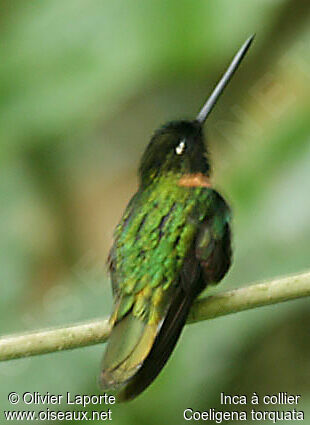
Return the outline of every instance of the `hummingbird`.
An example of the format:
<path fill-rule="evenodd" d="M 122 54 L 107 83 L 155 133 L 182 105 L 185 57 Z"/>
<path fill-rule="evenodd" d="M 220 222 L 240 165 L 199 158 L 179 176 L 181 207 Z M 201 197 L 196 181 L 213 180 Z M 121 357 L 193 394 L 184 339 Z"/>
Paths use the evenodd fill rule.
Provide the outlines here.
<path fill-rule="evenodd" d="M 165 365 L 179 338 L 194 300 L 205 288 L 221 281 L 231 265 L 231 211 L 226 201 L 212 186 L 210 178 L 211 173 L 210 156 L 204 142 L 203 127 L 206 120 L 227 84 L 237 69 L 253 41 L 254 35 L 247 39 L 235 56 L 210 96 L 194 120 L 172 121 L 155 131 L 140 161 L 138 189 L 129 202 L 114 234 L 114 240 L 108 259 L 114 302 L 114 308 L 110 320 L 112 329 L 103 359 L 100 383 L 102 389 L 116 391 L 118 401 L 132 400 L 149 386 Z"/>

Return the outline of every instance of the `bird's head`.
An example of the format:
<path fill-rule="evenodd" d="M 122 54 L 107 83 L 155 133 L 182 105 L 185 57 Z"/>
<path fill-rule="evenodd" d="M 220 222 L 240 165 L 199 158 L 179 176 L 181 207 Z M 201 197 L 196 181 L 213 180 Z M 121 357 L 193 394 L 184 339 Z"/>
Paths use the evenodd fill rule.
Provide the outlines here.
<path fill-rule="evenodd" d="M 178 176 L 186 174 L 202 174 L 208 177 L 210 173 L 210 168 L 209 157 L 204 143 L 203 126 L 206 120 L 224 89 L 240 64 L 249 47 L 254 38 L 253 34 L 242 46 L 234 57 L 225 73 L 200 111 L 195 120 L 189 121 L 174 121 L 167 124 L 157 130 L 152 137 L 142 157 L 139 170 L 140 180 L 142 186 L 149 185 L 159 177 L 172 173 Z"/>

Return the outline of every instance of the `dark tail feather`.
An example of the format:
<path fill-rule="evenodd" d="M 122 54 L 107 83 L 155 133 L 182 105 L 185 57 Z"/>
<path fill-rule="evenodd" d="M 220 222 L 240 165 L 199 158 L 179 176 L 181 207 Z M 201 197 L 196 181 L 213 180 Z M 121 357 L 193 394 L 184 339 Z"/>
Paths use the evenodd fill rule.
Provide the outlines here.
<path fill-rule="evenodd" d="M 140 368 L 134 376 L 132 377 L 118 395 L 118 401 L 126 401 L 134 398 L 142 392 L 145 388 L 149 386 L 159 373 L 164 366 L 173 350 L 184 326 L 193 300 L 193 298 L 184 292 L 183 288 L 180 286 L 168 311 L 160 330 L 148 355 Z"/>

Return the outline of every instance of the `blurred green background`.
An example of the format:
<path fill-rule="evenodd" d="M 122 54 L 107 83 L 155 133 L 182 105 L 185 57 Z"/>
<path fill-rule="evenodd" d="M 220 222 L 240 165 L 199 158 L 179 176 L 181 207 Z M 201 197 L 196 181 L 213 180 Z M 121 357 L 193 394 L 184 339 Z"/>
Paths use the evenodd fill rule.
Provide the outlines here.
<path fill-rule="evenodd" d="M 168 120 L 194 117 L 235 52 L 247 37 L 255 31 L 256 39 L 247 57 L 208 121 L 206 131 L 213 160 L 214 184 L 230 202 L 234 213 L 234 264 L 218 290 L 223 290 L 282 275 L 309 270 L 310 226 L 310 50 L 310 4 L 308 0 L 182 0 L 136 1 L 115 0 L 17 1 L 0 1 L 0 197 L 1 201 L 0 216 L 0 334 L 6 334 L 108 316 L 112 305 L 106 259 L 114 228 L 136 187 L 136 170 L 142 153 L 153 130 Z M 220 393 L 252 395 L 254 391 L 261 395 L 285 391 L 302 396 L 297 408 L 306 412 L 305 424 L 310 424 L 310 321 L 309 300 L 303 299 L 187 326 L 168 365 L 150 388 L 134 402 L 112 407 L 114 424 L 184 424 L 183 412 L 188 406 L 196 410 L 220 409 Z M 23 392 L 97 394 L 97 382 L 104 345 L 7 362 L 0 364 L 0 409 L 13 409 L 6 399 L 10 391 Z"/>

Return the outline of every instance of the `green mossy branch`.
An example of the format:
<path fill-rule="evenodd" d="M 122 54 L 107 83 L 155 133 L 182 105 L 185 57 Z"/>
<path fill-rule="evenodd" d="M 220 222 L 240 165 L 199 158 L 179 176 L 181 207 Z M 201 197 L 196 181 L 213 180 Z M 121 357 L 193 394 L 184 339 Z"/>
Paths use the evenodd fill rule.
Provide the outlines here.
<path fill-rule="evenodd" d="M 192 308 L 188 319 L 188 323 L 211 319 L 229 314 L 295 299 L 310 296 L 310 272 L 300 274 L 277 279 L 221 293 L 211 296 L 206 296 L 197 300 L 194 304 Z M 58 328 L 42 330 L 20 335 L 5 336 L 0 338 L 0 361 L 8 360 L 47 353 L 82 347 L 105 342 L 109 338 L 110 328 L 108 319 L 104 319 Z"/>

